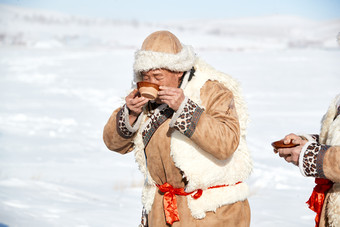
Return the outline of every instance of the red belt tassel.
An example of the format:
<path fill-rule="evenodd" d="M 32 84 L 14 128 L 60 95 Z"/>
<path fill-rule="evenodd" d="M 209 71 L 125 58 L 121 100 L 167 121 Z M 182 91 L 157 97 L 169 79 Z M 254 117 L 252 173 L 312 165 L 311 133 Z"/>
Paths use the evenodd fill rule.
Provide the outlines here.
<path fill-rule="evenodd" d="M 307 202 L 306 202 L 309 206 L 309 208 L 315 212 L 316 212 L 315 223 L 316 223 L 315 227 L 317 227 L 319 226 L 320 218 L 321 213 L 324 202 L 325 197 L 325 193 L 332 187 L 333 184 L 334 183 L 329 180 L 320 178 L 316 178 L 315 181 L 316 185 L 313 190 L 312 194 Z"/>
<path fill-rule="evenodd" d="M 199 189 L 189 193 L 185 192 L 184 188 L 173 188 L 173 186 L 168 183 L 164 183 L 163 185 L 157 185 L 160 191 L 164 193 L 163 201 L 166 220 L 167 223 L 171 225 L 175 222 L 179 220 L 179 216 L 178 212 L 177 205 L 176 195 L 186 196 L 195 193 L 192 197 L 192 198 L 196 199 L 200 198 L 203 192 L 203 190 Z M 210 187 L 207 189 L 210 189 L 229 186 L 230 185 L 220 185 L 216 186 Z M 234 185 L 241 183 L 242 182 L 238 182 Z"/>

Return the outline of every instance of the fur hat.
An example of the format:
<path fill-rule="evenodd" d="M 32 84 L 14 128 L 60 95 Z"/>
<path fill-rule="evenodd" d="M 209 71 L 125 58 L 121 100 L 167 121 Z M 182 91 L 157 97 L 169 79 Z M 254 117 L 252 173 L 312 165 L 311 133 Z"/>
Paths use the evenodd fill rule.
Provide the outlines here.
<path fill-rule="evenodd" d="M 139 77 L 140 72 L 152 70 L 161 68 L 176 72 L 182 72 L 190 70 L 193 66 L 196 58 L 194 51 L 192 47 L 181 44 L 179 40 L 175 35 L 168 31 L 156 31 L 148 36 L 144 41 L 140 50 L 136 51 L 135 56 L 135 61 L 133 67 L 135 76 Z M 135 81 L 140 81 L 141 78 L 135 78 Z"/>

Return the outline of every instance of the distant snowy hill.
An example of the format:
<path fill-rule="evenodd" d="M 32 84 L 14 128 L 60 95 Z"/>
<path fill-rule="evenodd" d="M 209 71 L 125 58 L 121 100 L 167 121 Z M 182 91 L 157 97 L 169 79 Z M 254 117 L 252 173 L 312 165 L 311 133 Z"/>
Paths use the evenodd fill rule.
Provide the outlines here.
<path fill-rule="evenodd" d="M 0 5 L 0 45 L 17 45 L 42 48 L 63 47 L 63 46 L 78 47 L 88 46 L 110 48 L 136 48 L 134 44 L 147 34 L 158 29 L 168 29 L 184 37 L 189 37 L 193 35 L 198 35 L 202 37 L 201 42 L 192 44 L 198 49 L 212 49 L 239 51 L 250 49 L 272 49 L 295 48 L 333 48 L 337 46 L 335 39 L 340 27 L 340 20 L 319 22 L 293 16 L 273 16 L 252 18 L 209 20 L 175 21 L 164 24 L 154 23 L 142 23 L 136 20 L 130 21 L 122 21 L 98 18 L 88 18 L 41 10 L 36 10 L 4 5 Z M 131 34 L 124 41 L 118 33 Z M 215 41 L 222 38 L 226 41 L 222 44 L 217 46 Z"/>

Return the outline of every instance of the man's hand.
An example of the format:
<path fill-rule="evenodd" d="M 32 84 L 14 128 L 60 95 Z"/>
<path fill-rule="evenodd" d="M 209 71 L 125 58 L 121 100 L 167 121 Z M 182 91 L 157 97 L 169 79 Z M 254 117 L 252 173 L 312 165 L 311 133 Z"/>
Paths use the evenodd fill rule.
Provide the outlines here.
<path fill-rule="evenodd" d="M 143 106 L 149 101 L 147 98 L 141 97 L 138 95 L 139 93 L 137 89 L 135 89 L 125 98 L 126 104 L 129 110 L 129 117 L 130 125 L 132 125 L 135 121 L 139 115 L 142 111 Z"/>
<path fill-rule="evenodd" d="M 301 138 L 301 137 L 294 134 L 290 134 L 286 136 L 285 136 L 283 140 L 285 145 L 290 143 L 297 144 L 298 146 L 291 148 L 282 148 L 275 150 L 274 148 L 274 152 L 276 153 L 279 153 L 279 156 L 283 158 L 288 162 L 292 163 L 298 166 L 299 164 L 299 158 L 301 151 L 303 147 L 307 142 L 308 141 Z"/>
<path fill-rule="evenodd" d="M 158 93 L 158 98 L 161 102 L 166 103 L 169 107 L 175 111 L 177 111 L 179 108 L 185 97 L 182 89 L 178 88 L 164 86 L 160 86 L 160 90 Z"/>

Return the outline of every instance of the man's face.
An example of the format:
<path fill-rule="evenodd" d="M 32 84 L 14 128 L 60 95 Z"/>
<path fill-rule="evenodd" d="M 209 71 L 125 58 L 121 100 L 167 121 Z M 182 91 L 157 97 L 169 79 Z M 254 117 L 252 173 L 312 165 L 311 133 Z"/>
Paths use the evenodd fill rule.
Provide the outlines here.
<path fill-rule="evenodd" d="M 180 79 L 183 73 L 181 72 L 174 72 L 164 69 L 157 69 L 153 70 L 150 70 L 146 72 L 142 72 L 141 74 L 142 76 L 142 80 L 145 81 L 149 82 L 162 86 L 174 87 L 178 87 L 180 82 Z"/>

